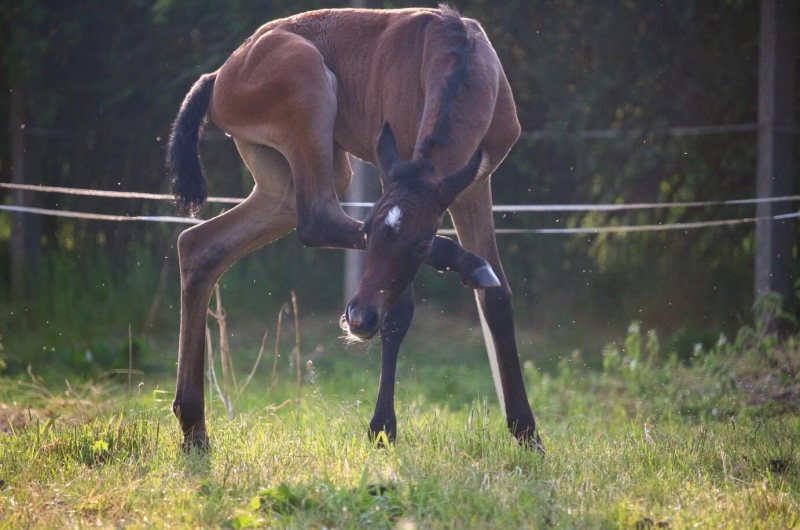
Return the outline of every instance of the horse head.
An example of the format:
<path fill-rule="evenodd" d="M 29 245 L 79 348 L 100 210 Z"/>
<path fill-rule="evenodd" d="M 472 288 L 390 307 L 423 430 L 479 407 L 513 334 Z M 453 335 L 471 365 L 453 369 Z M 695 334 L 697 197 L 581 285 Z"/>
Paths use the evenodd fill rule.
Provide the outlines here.
<path fill-rule="evenodd" d="M 366 252 L 362 277 L 355 294 L 347 305 L 345 317 L 350 334 L 361 339 L 370 338 L 379 330 L 386 314 L 410 285 L 417 274 L 429 251 L 442 221 L 444 213 L 458 194 L 474 181 L 480 166 L 482 156 L 480 148 L 464 168 L 441 179 L 433 179 L 434 168 L 430 160 L 406 161 L 400 157 L 394 133 L 388 123 L 384 126 L 377 145 L 377 152 L 384 183 L 384 193 L 374 205 L 364 222 L 362 227 L 366 241 Z"/>

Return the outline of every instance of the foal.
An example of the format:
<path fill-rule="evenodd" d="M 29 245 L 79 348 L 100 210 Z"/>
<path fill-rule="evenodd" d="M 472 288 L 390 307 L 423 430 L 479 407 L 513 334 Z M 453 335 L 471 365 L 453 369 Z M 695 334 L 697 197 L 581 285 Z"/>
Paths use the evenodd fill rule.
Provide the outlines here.
<path fill-rule="evenodd" d="M 511 294 L 496 250 L 489 177 L 517 140 L 520 130 L 511 91 L 498 59 L 480 25 L 445 6 L 439 9 L 365 10 L 350 9 L 314 11 L 262 25 L 216 72 L 202 76 L 187 94 L 173 128 L 167 159 L 178 207 L 195 214 L 207 197 L 196 140 L 206 114 L 233 139 L 256 184 L 242 205 L 182 233 L 178 241 L 181 275 L 181 322 L 177 387 L 173 408 L 184 433 L 183 449 L 207 446 L 203 394 L 205 313 L 212 287 L 223 272 L 244 255 L 296 229 L 305 246 L 366 250 L 363 278 L 344 315 L 350 334 L 365 339 L 381 332 L 382 362 L 379 396 L 370 427 L 372 437 L 383 431 L 391 441 L 397 434 L 393 398 L 397 352 L 413 317 L 414 301 L 412 282 L 423 262 L 439 270 L 457 270 L 465 284 L 476 289 L 480 312 L 485 315 L 495 348 L 508 427 L 520 442 L 540 447 L 519 364 L 515 340 Z M 380 166 L 384 191 L 363 225 L 344 214 L 337 197 L 350 185 L 351 173 L 347 153 Z M 446 210 L 450 213 L 463 247 L 436 234 Z"/>

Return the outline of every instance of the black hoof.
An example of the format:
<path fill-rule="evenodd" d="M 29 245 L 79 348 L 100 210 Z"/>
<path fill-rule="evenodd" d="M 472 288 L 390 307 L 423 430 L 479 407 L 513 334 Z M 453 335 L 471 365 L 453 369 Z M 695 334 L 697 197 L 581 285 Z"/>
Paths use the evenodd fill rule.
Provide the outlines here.
<path fill-rule="evenodd" d="M 202 453 L 206 453 L 210 451 L 210 445 L 206 430 L 193 430 L 184 434 L 184 440 L 181 445 L 181 449 L 183 452 L 188 454 L 194 451 L 198 451 Z"/>
<path fill-rule="evenodd" d="M 541 456 L 545 456 L 546 452 L 542 442 L 538 434 L 538 432 L 532 441 L 528 443 L 527 448 L 531 449 L 535 449 Z"/>
<path fill-rule="evenodd" d="M 527 450 L 534 450 L 543 456 L 546 454 L 543 444 L 539 435 L 530 430 L 519 432 L 514 434 L 520 446 Z"/>
<path fill-rule="evenodd" d="M 492 269 L 488 264 L 486 264 L 470 272 L 469 275 L 465 277 L 463 281 L 466 286 L 475 289 L 481 289 L 495 287 L 499 287 L 501 284 L 498 278 Z"/>
<path fill-rule="evenodd" d="M 396 426 L 393 426 L 379 423 L 373 424 L 371 423 L 368 431 L 368 435 L 371 442 L 380 448 L 385 448 L 389 444 L 394 444 L 396 439 Z"/>
<path fill-rule="evenodd" d="M 531 421 L 524 422 L 525 427 L 519 424 L 523 422 L 508 422 L 508 428 L 517 440 L 520 446 L 527 450 L 534 450 L 544 456 L 545 452 L 544 446 L 539 435 L 536 431 L 535 422 Z"/>

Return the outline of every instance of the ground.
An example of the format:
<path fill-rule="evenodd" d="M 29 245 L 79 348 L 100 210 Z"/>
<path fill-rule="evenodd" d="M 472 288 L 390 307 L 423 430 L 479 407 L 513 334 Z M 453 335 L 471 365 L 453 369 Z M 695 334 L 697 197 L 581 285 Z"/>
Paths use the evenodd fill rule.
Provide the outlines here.
<path fill-rule="evenodd" d="M 525 362 L 525 377 L 547 455 L 522 449 L 507 432 L 491 391 L 491 378 L 482 352 L 465 352 L 461 360 L 410 350 L 398 376 L 398 442 L 383 450 L 367 440 L 366 432 L 377 384 L 377 350 L 329 360 L 324 355 L 305 365 L 301 399 L 298 403 L 292 367 L 282 371 L 275 389 L 270 391 L 269 361 L 235 404 L 229 420 L 217 395 L 208 409 L 212 448 L 209 454 L 181 454 L 178 424 L 169 411 L 174 385 L 171 375 L 136 375 L 129 390 L 126 374 L 46 383 L 34 373 L 0 380 L 0 527 L 259 528 L 689 528 L 791 528 L 800 526 L 798 459 L 800 418 L 791 413 L 791 402 L 759 403 L 750 381 L 765 381 L 751 373 L 757 361 L 765 367 L 783 351 L 792 367 L 798 352 L 796 338 L 783 342 L 757 335 L 719 344 L 692 363 L 682 363 L 658 350 L 657 339 L 632 326 L 626 339 L 605 349 L 603 371 L 587 369 L 577 353 L 549 372 Z M 773 380 L 786 376 L 776 367 Z M 240 386 L 249 370 L 238 375 Z"/>

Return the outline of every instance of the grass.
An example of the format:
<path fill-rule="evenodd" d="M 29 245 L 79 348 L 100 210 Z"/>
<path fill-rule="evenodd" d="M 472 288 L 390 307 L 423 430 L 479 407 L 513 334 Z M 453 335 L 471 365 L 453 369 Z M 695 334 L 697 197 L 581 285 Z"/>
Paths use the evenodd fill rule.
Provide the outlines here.
<path fill-rule="evenodd" d="M 800 528 L 800 419 L 796 414 L 800 341 L 795 337 L 780 342 L 763 330 L 746 329 L 736 340 L 722 340 L 687 364 L 660 349 L 657 336 L 632 325 L 626 338 L 604 350 L 604 371 L 586 369 L 579 354 L 566 358 L 551 372 L 525 362 L 525 377 L 547 451 L 545 458 L 520 448 L 506 431 L 493 397 L 484 353 L 464 347 L 461 358 L 443 347 L 438 357 L 411 341 L 398 374 L 398 444 L 385 450 L 374 447 L 365 437 L 377 383 L 377 354 L 319 358 L 305 373 L 302 401 L 296 402 L 291 366 L 285 369 L 273 396 L 268 395 L 268 368 L 264 368 L 235 408 L 231 421 L 217 398 L 207 410 L 214 450 L 208 455 L 179 453 L 179 428 L 169 409 L 174 382 L 145 374 L 141 385 L 128 392 L 126 375 L 90 381 L 46 384 L 34 374 L 23 382 L 0 378 L 0 528 L 105 527 L 156 528 L 571 528 Z"/>
<path fill-rule="evenodd" d="M 639 419 L 581 416 L 553 421 L 545 416 L 544 439 L 549 452 L 545 458 L 520 450 L 505 432 L 496 414 L 482 404 L 455 412 L 407 404 L 401 418 L 403 431 L 397 446 L 379 451 L 364 439 L 365 411 L 353 403 L 332 403 L 316 397 L 305 401 L 300 410 L 247 410 L 230 422 L 220 411 L 211 416 L 214 450 L 209 456 L 179 454 L 176 424 L 163 406 L 125 405 L 126 410 L 77 425 L 61 425 L 59 421 L 39 422 L 7 436 L 0 451 L 4 483 L 0 507 L 3 528 L 97 526 L 164 527 L 209 527 L 450 528 L 631 527 L 666 526 L 682 528 L 701 524 L 716 528 L 791 528 L 798 524 L 796 453 L 800 424 L 796 418 L 697 425 L 676 418 L 649 428 Z"/>

